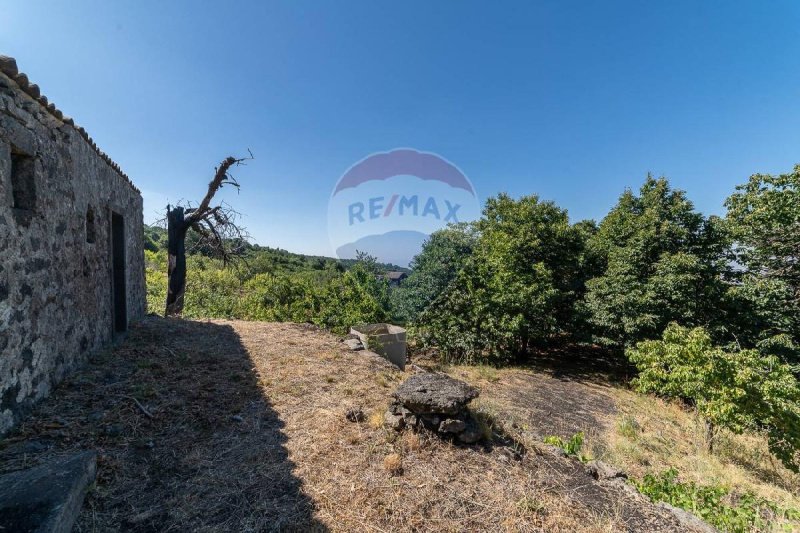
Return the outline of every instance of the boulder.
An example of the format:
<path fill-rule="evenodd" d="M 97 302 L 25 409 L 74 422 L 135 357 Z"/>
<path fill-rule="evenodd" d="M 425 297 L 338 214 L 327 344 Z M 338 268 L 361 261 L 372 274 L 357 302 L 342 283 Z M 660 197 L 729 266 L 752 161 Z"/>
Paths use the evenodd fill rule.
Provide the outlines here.
<path fill-rule="evenodd" d="M 473 386 L 440 373 L 420 373 L 412 376 L 400 385 L 393 395 L 400 404 L 416 414 L 456 415 L 463 412 L 469 402 L 477 397 L 479 393 Z"/>
<path fill-rule="evenodd" d="M 60 458 L 36 467 L 3 475 L 0 479 L 0 531 L 34 531 L 38 533 L 66 533 L 70 532 L 82 506 L 86 491 L 95 478 L 96 472 L 96 453 L 92 451 L 85 451 L 64 458 Z"/>
<path fill-rule="evenodd" d="M 659 502 L 655 505 L 669 512 L 686 528 L 705 533 L 717 533 L 718 530 L 700 518 L 689 512 L 671 505 L 665 502 Z"/>
<path fill-rule="evenodd" d="M 417 427 L 421 426 L 442 436 L 452 438 L 466 444 L 472 444 L 480 440 L 483 435 L 477 422 L 471 417 L 466 405 L 478 395 L 478 391 L 466 383 L 452 378 L 445 374 L 425 372 L 412 375 L 393 393 L 395 400 L 389 407 L 385 416 L 385 425 L 398 431 L 406 427 Z"/>

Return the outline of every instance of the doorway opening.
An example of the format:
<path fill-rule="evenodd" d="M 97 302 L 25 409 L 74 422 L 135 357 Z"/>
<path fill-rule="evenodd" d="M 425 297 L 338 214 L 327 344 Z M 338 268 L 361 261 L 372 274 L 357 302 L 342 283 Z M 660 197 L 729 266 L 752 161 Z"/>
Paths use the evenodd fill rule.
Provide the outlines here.
<path fill-rule="evenodd" d="M 124 219 L 122 215 L 112 212 L 111 217 L 112 261 L 113 272 L 112 276 L 113 294 L 113 320 L 115 333 L 121 333 L 127 330 L 126 278 L 125 241 L 125 234 Z"/>

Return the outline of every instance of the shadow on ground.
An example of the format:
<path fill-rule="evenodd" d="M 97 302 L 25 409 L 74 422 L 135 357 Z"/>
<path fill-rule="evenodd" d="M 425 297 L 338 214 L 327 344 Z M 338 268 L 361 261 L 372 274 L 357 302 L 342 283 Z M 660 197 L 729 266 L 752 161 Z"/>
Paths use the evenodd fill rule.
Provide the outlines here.
<path fill-rule="evenodd" d="M 283 423 L 263 393 L 252 362 L 237 333 L 228 325 L 150 317 L 133 327 L 125 344 L 95 356 L 46 400 L 0 446 L 0 471 L 17 470 L 83 449 L 99 450 L 97 485 L 88 496 L 74 531 L 211 531 L 326 530 L 313 516 L 313 502 L 305 495 L 287 453 Z"/>
<path fill-rule="evenodd" d="M 536 371 L 545 373 L 555 378 L 585 383 L 606 384 L 626 384 L 635 376 L 636 370 L 624 356 L 607 349 L 598 346 L 585 344 L 567 344 L 540 350 L 533 351 L 528 358 L 526 366 Z"/>

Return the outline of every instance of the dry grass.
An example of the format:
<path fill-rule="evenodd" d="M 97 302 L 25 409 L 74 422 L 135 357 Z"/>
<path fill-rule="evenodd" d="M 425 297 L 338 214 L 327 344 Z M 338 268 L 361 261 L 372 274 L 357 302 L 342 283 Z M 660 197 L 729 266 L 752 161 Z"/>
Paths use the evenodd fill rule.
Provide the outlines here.
<path fill-rule="evenodd" d="M 768 451 L 765 438 L 754 434 L 737 435 L 720 430 L 714 454 L 707 453 L 704 442 L 705 428 L 701 419 L 693 412 L 676 403 L 636 393 L 604 376 L 586 376 L 554 375 L 551 371 L 526 368 L 503 368 L 487 373 L 484 367 L 452 366 L 448 369 L 452 375 L 481 386 L 482 394 L 478 401 L 497 423 L 504 425 L 507 431 L 516 432 L 527 446 L 535 446 L 546 435 L 557 435 L 565 439 L 579 431 L 585 432 L 585 443 L 582 452 L 588 459 L 596 458 L 619 467 L 635 478 L 676 467 L 682 481 L 691 481 L 699 485 L 727 486 L 734 494 L 749 492 L 774 502 L 784 508 L 800 509 L 800 476 L 784 468 Z M 800 530 L 800 522 L 773 523 L 775 531 Z"/>
<path fill-rule="evenodd" d="M 227 321 L 199 322 L 150 318 L 132 330 L 127 343 L 95 359 L 41 405 L 0 450 L 0 471 L 13 470 L 88 447 L 101 451 L 96 488 L 88 497 L 76 531 L 258 531 L 281 530 L 360 531 L 684 531 L 671 516 L 615 485 L 594 483 L 576 461 L 537 454 L 535 448 L 520 457 L 500 442 L 460 447 L 429 433 L 394 433 L 380 424 L 392 391 L 407 375 L 376 356 L 348 351 L 334 336 L 303 325 Z M 476 408 L 489 432 L 524 416 L 525 406 L 500 421 L 507 396 L 487 388 Z M 497 387 L 525 382 L 504 370 L 482 371 L 477 385 Z M 344 412 L 358 405 L 368 417 L 365 422 L 347 422 Z M 147 419 L 128 397 L 138 398 L 155 416 Z M 47 448 L 32 450 L 27 443 L 47 441 Z M 525 404 L 531 396 L 522 395 L 517 403 Z"/>
<path fill-rule="evenodd" d="M 707 453 L 704 440 L 705 430 L 702 419 L 693 412 L 676 403 L 619 389 L 614 391 L 619 411 L 599 439 L 604 445 L 600 458 L 625 469 L 638 478 L 649 472 L 658 472 L 668 468 L 677 468 L 683 480 L 705 485 L 722 485 L 739 492 L 750 492 L 789 508 L 800 509 L 800 476 L 789 471 L 769 453 L 765 438 L 754 434 L 736 435 L 726 431 L 720 431 L 714 453 Z"/>

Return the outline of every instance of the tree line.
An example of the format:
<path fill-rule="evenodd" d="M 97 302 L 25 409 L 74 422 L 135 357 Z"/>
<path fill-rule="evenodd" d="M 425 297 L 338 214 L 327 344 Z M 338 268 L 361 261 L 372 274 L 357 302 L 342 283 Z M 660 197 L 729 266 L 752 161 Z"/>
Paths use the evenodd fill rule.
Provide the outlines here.
<path fill-rule="evenodd" d="M 566 210 L 532 195 L 514 199 L 503 193 L 487 201 L 480 221 L 449 227 L 432 235 L 413 262 L 413 270 L 404 286 L 393 293 L 394 312 L 412 326 L 420 342 L 436 347 L 447 360 L 499 364 L 524 361 L 534 353 L 531 348 L 571 342 L 594 342 L 626 356 L 640 371 L 633 384 L 641 391 L 677 398 L 695 407 L 707 419 L 707 445 L 712 448 L 716 428 L 724 427 L 736 432 L 755 430 L 766 432 L 771 451 L 796 472 L 800 445 L 800 387 L 797 380 L 800 360 L 800 165 L 783 175 L 753 175 L 726 199 L 726 216 L 704 216 L 696 210 L 684 191 L 673 189 L 667 179 L 649 176 L 638 191 L 626 190 L 602 221 L 570 222 Z"/>
<path fill-rule="evenodd" d="M 434 347 L 446 361 L 491 364 L 523 363 L 547 346 L 595 342 L 625 357 L 639 368 L 633 385 L 641 391 L 679 399 L 696 408 L 707 420 L 709 447 L 719 426 L 738 432 L 756 430 L 766 433 L 772 452 L 795 471 L 800 443 L 800 253 L 800 170 L 799 166 L 783 175 L 753 175 L 727 198 L 725 216 L 705 216 L 697 211 L 685 192 L 672 188 L 667 179 L 648 176 L 638 191 L 626 190 L 603 220 L 571 222 L 565 209 L 533 195 L 515 199 L 503 193 L 487 200 L 480 220 L 450 226 L 432 234 L 412 262 L 409 276 L 400 287 L 391 288 L 381 274 L 394 266 L 380 264 L 365 254 L 351 261 L 306 256 L 238 242 L 245 258 L 233 267 L 216 258 L 200 235 L 186 234 L 188 257 L 184 316 L 307 322 L 344 334 L 354 323 L 392 321 L 407 325 L 417 343 Z M 162 230 L 146 228 L 148 306 L 160 314 L 166 297 L 167 243 Z"/>

